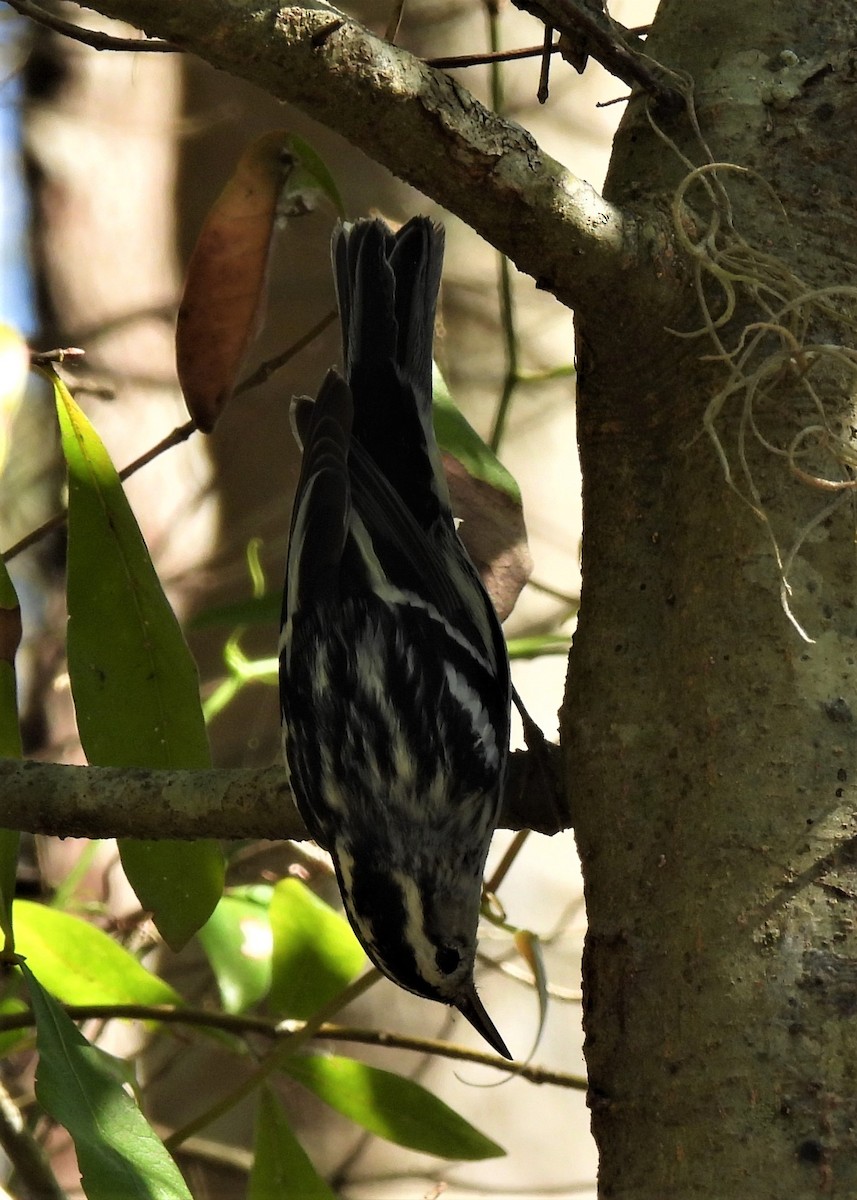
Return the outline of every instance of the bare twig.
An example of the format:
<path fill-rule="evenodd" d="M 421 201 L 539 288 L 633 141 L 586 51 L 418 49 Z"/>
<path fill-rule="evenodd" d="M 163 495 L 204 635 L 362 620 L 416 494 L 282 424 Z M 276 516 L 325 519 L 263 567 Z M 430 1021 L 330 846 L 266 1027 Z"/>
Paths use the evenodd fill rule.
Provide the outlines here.
<path fill-rule="evenodd" d="M 55 514 L 22 538 L 2 554 L 3 561 L 7 562 L 40 540 L 53 530 L 62 526 L 66 519 L 67 514 L 65 510 Z"/>
<path fill-rule="evenodd" d="M 588 55 L 595 59 L 609 72 L 630 86 L 637 86 L 651 96 L 661 111 L 680 111 L 684 106 L 684 100 L 680 93 L 659 78 L 650 60 L 627 44 L 625 40 L 633 31 L 624 29 L 605 15 L 597 16 L 580 0 L 513 0 L 516 6 L 530 13 L 559 32 L 562 46 L 562 37 L 568 39 L 567 59 L 581 71 Z"/>
<path fill-rule="evenodd" d="M 75 1021 L 117 1019 L 149 1021 L 216 1029 L 239 1036 L 256 1035 L 274 1042 L 285 1043 L 302 1035 L 307 1023 L 225 1013 L 187 1007 L 130 1004 L 126 1005 L 68 1005 L 63 1008 Z M 474 1050 L 435 1039 L 394 1034 L 387 1031 L 325 1023 L 319 1026 L 316 1036 L 323 1040 L 350 1042 L 433 1054 L 458 1061 L 495 1067 L 533 1082 L 584 1091 L 587 1083 L 583 1078 L 530 1065 L 512 1063 L 492 1053 Z M 0 1016 L 0 1032 L 33 1027 L 34 1019 L 31 1010 Z"/>
<path fill-rule="evenodd" d="M 305 348 L 329 326 L 337 315 L 332 310 L 282 353 L 263 363 L 235 388 L 235 397 L 264 383 L 278 370 Z M 119 471 L 119 477 L 123 482 L 143 467 L 166 451 L 188 439 L 197 429 L 195 422 L 191 420 L 177 428 L 156 444 Z M 53 530 L 63 526 L 68 513 L 64 510 L 55 514 L 22 538 L 2 554 L 3 561 L 7 562 L 40 540 Z M 31 355 L 31 360 L 35 362 L 37 357 L 44 358 L 48 363 L 63 362 L 62 355 L 82 355 L 83 351 L 67 349 L 49 351 L 40 356 Z"/>
<path fill-rule="evenodd" d="M 68 1200 L 53 1173 L 44 1152 L 25 1126 L 21 1113 L 4 1086 L 0 1083 L 0 1145 L 12 1165 L 14 1171 L 27 1195 L 36 1196 L 43 1200 Z"/>
<path fill-rule="evenodd" d="M 186 440 L 197 428 L 192 420 L 176 429 L 119 472 L 119 478 L 123 481 L 164 452 Z M 61 527 L 67 519 L 67 511 L 63 510 L 55 514 L 22 538 L 2 554 L 3 560 L 7 562 L 40 540 L 53 530 Z"/>
<path fill-rule="evenodd" d="M 182 53 L 181 48 L 169 42 L 158 39 L 140 38 L 120 38 L 84 28 L 63 20 L 30 0 L 7 0 L 9 6 L 21 15 L 38 24 L 97 50 L 132 52 Z"/>
<path fill-rule="evenodd" d="M 85 352 L 81 347 L 62 347 L 40 352 L 36 351 L 30 351 L 30 361 L 33 366 L 40 367 L 50 366 L 84 358 Z"/>
<path fill-rule="evenodd" d="M 546 25 L 545 29 L 537 98 L 540 104 L 545 104 L 549 98 L 549 85 L 551 57 L 554 51 L 553 39 L 554 31 L 550 25 Z"/>
<path fill-rule="evenodd" d="M 268 379 L 317 338 L 326 329 L 331 325 L 337 316 L 336 310 L 331 310 L 309 330 L 288 347 L 285 351 L 261 364 L 252 374 L 247 377 L 235 388 L 234 396 L 238 396 L 255 387 L 264 384 Z"/>
<path fill-rule="evenodd" d="M 264 769 L 158 770 L 69 765 L 0 759 L 0 827 L 58 836 L 168 838 L 192 840 L 201 836 L 235 839 L 261 838 L 302 840 L 308 836 L 295 807 L 284 770 L 278 767 Z M 500 824 L 507 829 L 531 828 L 548 834 L 559 831 L 554 806 L 546 787 L 528 795 L 527 782 L 532 764 L 529 753 L 518 750 L 511 757 L 507 790 Z M 559 748 L 546 743 L 542 751 L 553 777 L 559 777 Z"/>
<path fill-rule="evenodd" d="M 119 473 L 120 480 L 124 481 L 167 450 L 187 440 L 196 430 L 196 423 L 191 420 L 175 429 L 159 442 L 123 468 Z"/>
<path fill-rule="evenodd" d="M 468 55 L 451 56 L 426 59 L 426 64 L 437 69 L 449 70 L 502 62 L 521 60 L 529 58 L 541 58 L 545 53 L 545 46 L 541 45 L 506 51 L 493 51 Z M 551 54 L 559 53 L 559 45 L 552 45 L 550 49 Z"/>

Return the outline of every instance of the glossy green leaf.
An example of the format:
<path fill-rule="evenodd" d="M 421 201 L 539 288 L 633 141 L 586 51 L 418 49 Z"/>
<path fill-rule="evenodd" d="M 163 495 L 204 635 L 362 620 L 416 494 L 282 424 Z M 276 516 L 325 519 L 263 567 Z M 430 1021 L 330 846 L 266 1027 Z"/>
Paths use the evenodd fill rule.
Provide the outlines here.
<path fill-rule="evenodd" d="M 80 736 L 89 761 L 97 765 L 160 768 L 204 768 L 211 763 L 199 696 L 197 671 L 177 621 L 164 594 L 116 472 L 97 434 L 59 379 L 52 377 L 69 480 L 68 545 L 68 662 Z M 216 841 L 124 843 L 120 846 L 125 870 L 143 906 L 151 911 L 162 936 L 174 948 L 181 946 L 210 915 L 223 889 L 222 855 Z"/>
<path fill-rule="evenodd" d="M 420 1085 L 411 1080 L 351 1059 L 336 1057 L 305 1056 L 292 1058 L 283 1063 L 283 1069 L 335 1110 L 369 1131 L 398 1145 L 453 1160 L 477 1160 L 503 1155 L 505 1151 Z"/>
<path fill-rule="evenodd" d="M 334 1194 L 319 1175 L 292 1131 L 282 1107 L 268 1088 L 260 1093 L 255 1135 L 253 1163 L 248 1185 L 247 1200 L 335 1200 Z"/>
<path fill-rule="evenodd" d="M 0 758 L 21 758 L 22 750 L 17 705 L 17 691 L 15 669 L 15 656 L 21 636 L 21 619 L 17 596 L 4 562 L 0 558 Z M 20 835 L 18 831 L 0 828 L 0 929 L 4 936 L 3 955 L 11 955 L 15 950 L 12 924 L 12 908 L 15 891 L 17 864 Z"/>
<path fill-rule="evenodd" d="M 347 921 L 297 879 L 284 879 L 275 887 L 270 909 L 270 919 L 273 936 L 273 950 L 270 1004 L 275 1012 L 294 1018 L 307 1019 L 352 981 L 366 967 L 366 958 Z"/>
<path fill-rule="evenodd" d="M 433 423 L 439 447 L 456 458 L 465 467 L 471 476 L 490 485 L 520 504 L 521 494 L 517 482 L 491 449 L 473 428 L 455 404 L 448 387 L 437 366 L 433 364 Z"/>
<path fill-rule="evenodd" d="M 182 1004 L 181 997 L 165 982 L 149 972 L 126 950 L 101 930 L 79 918 L 31 901 L 18 900 L 15 907 L 17 948 L 46 987 L 65 1004 Z"/>
<path fill-rule="evenodd" d="M 115 1060 L 85 1039 L 57 1002 L 41 986 L 26 965 L 23 969 L 36 1019 L 39 1060 L 34 1091 L 41 1107 L 67 1130 L 73 1139 L 86 1197 L 93 1200 L 193 1200 L 175 1163 L 118 1079 Z"/>
<path fill-rule="evenodd" d="M 232 1013 L 244 1012 L 268 993 L 271 980 L 272 937 L 268 909 L 272 889 L 266 888 L 267 897 L 252 898 L 239 890 L 223 897 L 198 935 L 216 979 L 224 1009 Z"/>

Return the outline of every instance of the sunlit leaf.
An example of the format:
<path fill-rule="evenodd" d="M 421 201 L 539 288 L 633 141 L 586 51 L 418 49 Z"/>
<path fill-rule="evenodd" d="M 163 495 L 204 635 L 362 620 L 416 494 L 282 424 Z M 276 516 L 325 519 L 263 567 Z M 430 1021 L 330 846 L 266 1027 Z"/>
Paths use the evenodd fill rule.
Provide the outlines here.
<path fill-rule="evenodd" d="M 167 1005 L 182 1004 L 181 997 L 165 982 L 145 969 L 136 958 L 101 930 L 84 920 L 45 905 L 18 899 L 15 907 L 18 950 L 45 986 L 65 1004 L 124 1004 Z"/>
<path fill-rule="evenodd" d="M 86 1040 L 59 1005 L 40 985 L 31 971 L 22 966 L 37 1024 L 38 1064 L 34 1091 L 40 1106 L 72 1136 L 81 1173 L 82 1187 L 90 1200 L 192 1200 L 191 1194 L 171 1157 L 117 1077 L 116 1061 Z"/>
<path fill-rule="evenodd" d="M 420 1085 L 411 1080 L 351 1059 L 340 1057 L 301 1056 L 285 1060 L 283 1068 L 290 1076 L 309 1089 L 332 1108 L 374 1134 L 407 1148 L 454 1160 L 477 1160 L 503 1155 L 505 1151 Z"/>
<path fill-rule="evenodd" d="M 334 1194 L 316 1171 L 312 1163 L 293 1133 L 281 1106 L 269 1089 L 265 1088 L 260 1093 L 255 1136 L 253 1163 L 248 1185 L 247 1200 L 335 1200 Z"/>
<path fill-rule="evenodd" d="M 268 993 L 271 977 L 272 934 L 268 913 L 271 889 L 266 887 L 267 897 L 263 902 L 257 892 L 257 899 L 238 893 L 224 896 L 198 935 L 215 976 L 225 1011 L 236 1013 L 244 1012 Z"/>
<path fill-rule="evenodd" d="M 197 671 L 173 611 L 165 597 L 147 549 L 116 472 L 99 438 L 60 380 L 55 380 L 63 447 L 69 471 L 69 543 L 68 547 L 69 665 L 80 734 L 89 760 L 100 765 L 161 767 L 181 766 L 203 768 L 211 763 L 200 703 Z"/>
<path fill-rule="evenodd" d="M 365 955 L 347 921 L 298 880 L 285 878 L 276 885 L 270 908 L 270 918 L 274 941 L 270 1003 L 275 1012 L 291 1017 L 306 1019 L 350 983 L 367 965 Z"/>
<path fill-rule="evenodd" d="M 202 768 L 211 764 L 200 702 L 196 667 L 173 612 L 165 596 L 117 474 L 97 434 L 58 377 L 52 376 L 69 479 L 68 532 L 68 663 L 81 741 L 90 763 L 109 766 L 163 768 Z M 172 948 L 179 948 L 208 917 L 222 892 L 223 872 L 222 855 L 216 841 L 123 842 L 120 846 L 125 870 L 144 908 L 151 910 L 158 929 Z"/>

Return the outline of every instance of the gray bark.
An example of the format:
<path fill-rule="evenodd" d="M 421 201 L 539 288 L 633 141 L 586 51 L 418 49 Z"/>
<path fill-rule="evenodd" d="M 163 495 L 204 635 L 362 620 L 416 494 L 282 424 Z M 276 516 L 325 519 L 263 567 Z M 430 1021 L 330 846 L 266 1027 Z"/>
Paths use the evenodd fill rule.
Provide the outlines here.
<path fill-rule="evenodd" d="M 304 840 L 309 835 L 297 811 L 285 770 L 280 766 L 259 769 L 159 770 L 100 767 L 72 767 L 65 764 L 0 759 L 0 827 L 64 837 L 169 839 L 192 840 L 205 836 L 239 840 L 253 838 Z M 559 786 L 557 748 L 546 745 L 536 759 L 528 752 L 513 752 L 499 827 L 510 829 L 532 828 L 550 835 L 560 830 L 555 794 Z"/>
<path fill-rule="evenodd" d="M 663 3 L 648 46 L 653 57 L 692 77 L 699 131 L 714 160 L 752 168 L 760 177 L 720 169 L 713 204 L 698 183 L 687 196 L 696 209 L 696 238 L 720 224 L 705 250 L 730 276 L 703 269 L 705 301 L 716 316 L 725 308 L 724 278 L 736 297 L 735 319 L 705 336 L 681 341 L 664 328 L 700 329 L 704 317 L 694 291 L 676 286 L 681 313 L 640 305 L 634 279 L 620 301 L 596 293 L 579 313 L 579 432 L 584 480 L 584 585 L 564 722 L 567 769 L 574 776 L 576 829 L 583 861 L 590 928 L 585 967 L 585 1017 L 594 1129 L 601 1151 L 601 1194 L 629 1200 L 675 1197 L 850 1197 L 857 1193 L 857 1158 L 853 1114 L 855 1046 L 855 728 L 854 513 L 851 501 L 854 367 L 833 348 L 853 341 L 854 295 L 840 291 L 853 277 L 855 238 L 852 210 L 855 152 L 848 65 L 854 14 L 850 6 L 773 3 L 766 5 Z M 618 136 L 606 194 L 643 220 L 658 220 L 688 170 L 634 103 Z M 705 360 L 742 345 L 741 330 L 760 320 L 777 325 L 745 360 Z M 667 130 L 691 163 L 704 164 L 709 152 L 685 120 Z M 805 641 L 786 617 L 773 538 L 780 548 L 791 590 L 787 605 L 813 643 Z M 703 426 L 719 393 L 724 398 L 714 424 L 724 461 Z M 672 274 L 675 264 L 664 258 L 651 268 Z M 813 288 L 841 289 L 812 300 Z"/>

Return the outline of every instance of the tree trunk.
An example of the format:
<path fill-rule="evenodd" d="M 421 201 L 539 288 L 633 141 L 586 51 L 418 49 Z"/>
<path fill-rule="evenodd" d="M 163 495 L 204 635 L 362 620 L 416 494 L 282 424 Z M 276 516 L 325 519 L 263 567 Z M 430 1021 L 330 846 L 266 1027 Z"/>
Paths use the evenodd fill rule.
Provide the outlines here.
<path fill-rule="evenodd" d="M 679 312 L 646 302 L 652 278 L 635 274 L 624 297 L 597 295 L 578 317 L 580 369 L 579 436 L 584 478 L 583 596 L 569 674 L 563 733 L 590 923 L 585 965 L 585 1017 L 593 1126 L 601 1154 L 600 1195 L 630 1200 L 857 1195 L 857 1149 L 853 1111 L 857 1054 L 854 838 L 855 572 L 852 464 L 854 364 L 835 349 L 851 334 L 855 298 L 841 262 L 857 255 L 852 212 L 854 132 L 849 64 L 853 9 L 842 4 L 788 3 L 757 5 L 672 0 L 662 5 L 647 47 L 654 58 L 692 78 L 700 138 L 684 120 L 657 119 L 676 146 L 656 136 L 640 101 L 632 103 L 616 142 L 606 198 L 637 211 L 643 235 L 657 229 L 689 166 L 712 160 L 751 167 L 759 176 L 722 168 L 689 188 L 683 229 L 698 245 L 704 303 L 716 320 L 734 293 L 735 318 L 692 339 L 668 331 L 705 329 L 697 290 L 689 280 Z M 659 278 L 678 273 L 665 238 L 646 269 Z M 711 360 L 753 342 L 745 325 L 769 322 L 751 353 Z M 840 288 L 820 298 L 812 288 Z"/>

